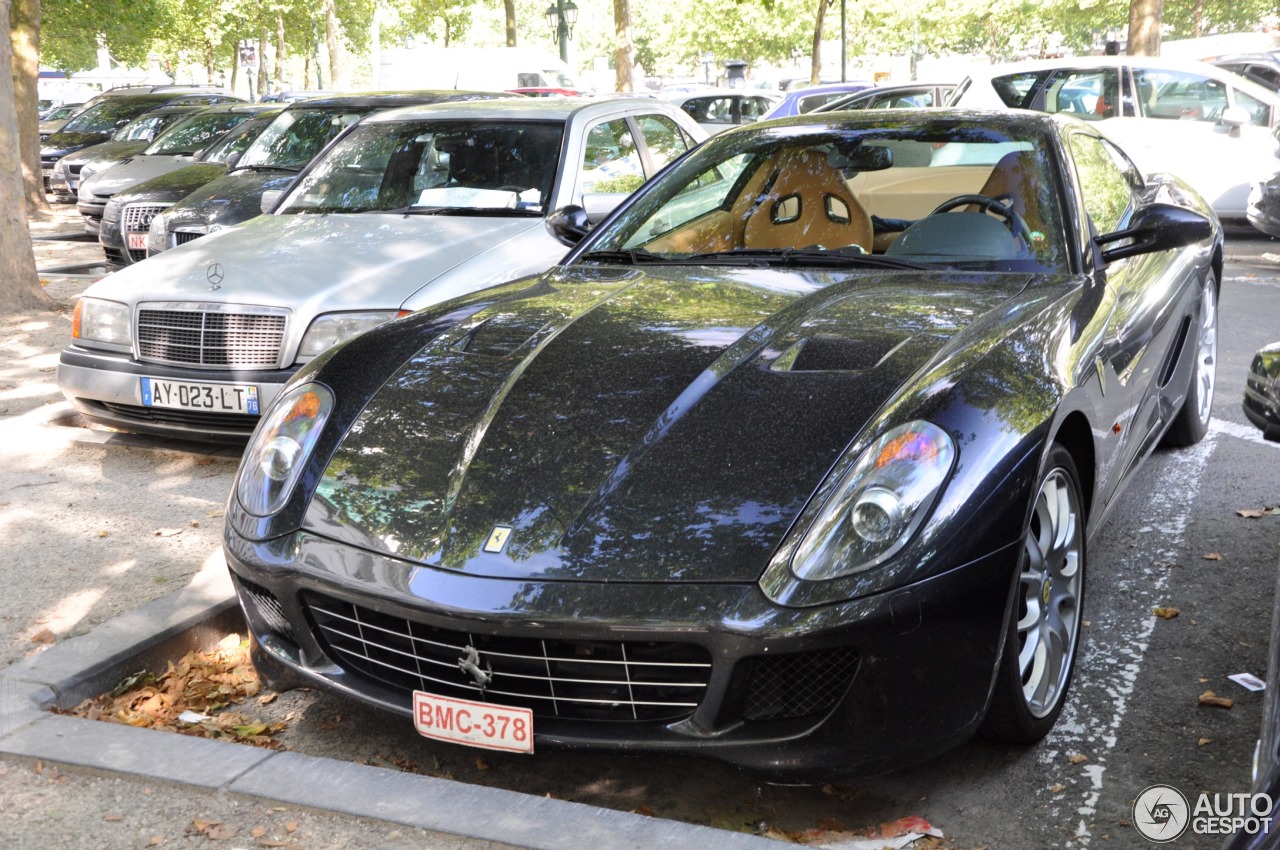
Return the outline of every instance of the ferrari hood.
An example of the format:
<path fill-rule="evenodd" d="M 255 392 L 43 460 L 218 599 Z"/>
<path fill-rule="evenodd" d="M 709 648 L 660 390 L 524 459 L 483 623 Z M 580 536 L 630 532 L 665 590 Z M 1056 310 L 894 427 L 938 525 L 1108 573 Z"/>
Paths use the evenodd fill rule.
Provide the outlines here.
<path fill-rule="evenodd" d="M 553 271 L 527 290 L 482 306 L 415 354 L 374 394 L 330 462 L 305 520 L 308 529 L 362 547 L 476 575 L 588 581 L 754 582 L 793 520 L 834 462 L 887 400 L 971 323 L 1024 288 L 1027 276 L 978 277 L 918 272 L 808 273 L 735 269 L 684 273 L 680 268 L 603 270 L 578 267 Z M 339 392 L 366 392 L 369 375 L 336 384 Z"/>

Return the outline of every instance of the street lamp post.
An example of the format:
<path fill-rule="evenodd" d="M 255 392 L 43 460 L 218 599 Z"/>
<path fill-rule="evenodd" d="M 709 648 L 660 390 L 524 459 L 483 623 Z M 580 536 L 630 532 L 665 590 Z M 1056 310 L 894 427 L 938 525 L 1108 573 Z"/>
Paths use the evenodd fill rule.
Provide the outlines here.
<path fill-rule="evenodd" d="M 568 63 L 568 41 L 572 36 L 572 32 L 578 17 L 578 6 L 571 0 L 556 0 L 555 4 L 548 7 L 545 13 L 545 17 L 549 26 L 553 32 L 553 39 L 558 43 L 561 60 Z"/>

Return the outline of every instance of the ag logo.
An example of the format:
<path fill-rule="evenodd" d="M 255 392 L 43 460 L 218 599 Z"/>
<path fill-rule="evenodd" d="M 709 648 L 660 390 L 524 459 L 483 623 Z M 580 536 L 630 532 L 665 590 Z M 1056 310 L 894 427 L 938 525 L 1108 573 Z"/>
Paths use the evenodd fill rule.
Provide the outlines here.
<path fill-rule="evenodd" d="M 1154 785 L 1147 788 L 1138 795 L 1133 806 L 1133 824 L 1143 837 L 1154 843 L 1168 843 L 1177 839 L 1188 829 L 1190 808 L 1184 795 L 1176 788 L 1166 785 Z"/>

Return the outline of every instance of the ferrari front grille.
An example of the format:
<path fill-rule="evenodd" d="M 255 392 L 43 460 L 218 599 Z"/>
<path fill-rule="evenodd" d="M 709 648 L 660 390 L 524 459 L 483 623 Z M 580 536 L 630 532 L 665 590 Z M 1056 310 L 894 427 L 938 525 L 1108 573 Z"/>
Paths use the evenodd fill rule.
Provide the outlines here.
<path fill-rule="evenodd" d="M 748 721 L 777 720 L 809 716 L 830 710 L 845 693 L 858 667 L 859 657 L 856 651 L 846 648 L 758 657 L 747 661 L 751 664 L 743 715 Z"/>
<path fill-rule="evenodd" d="M 277 368 L 285 332 L 286 316 L 279 312 L 234 312 L 200 309 L 198 304 L 184 309 L 139 309 L 137 323 L 138 358 L 143 361 L 170 364 L 193 365 L 217 369 Z"/>
<path fill-rule="evenodd" d="M 532 709 L 534 716 L 629 722 L 668 722 L 688 717 L 696 710 L 706 690 L 712 663 L 707 650 L 695 644 L 643 641 L 634 642 L 523 638 L 446 630 L 327 597 L 308 595 L 303 601 L 324 650 L 353 676 L 371 680 L 406 694 L 420 690 L 440 695 Z"/>

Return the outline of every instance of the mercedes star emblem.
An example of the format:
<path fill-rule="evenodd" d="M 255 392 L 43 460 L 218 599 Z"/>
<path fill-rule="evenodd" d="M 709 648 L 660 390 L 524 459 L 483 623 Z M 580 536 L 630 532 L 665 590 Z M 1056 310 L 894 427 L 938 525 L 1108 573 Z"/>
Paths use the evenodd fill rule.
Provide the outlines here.
<path fill-rule="evenodd" d="M 215 262 L 208 266 L 206 276 L 211 285 L 211 290 L 217 290 L 221 288 L 221 283 L 224 278 L 224 273 L 220 264 Z"/>

